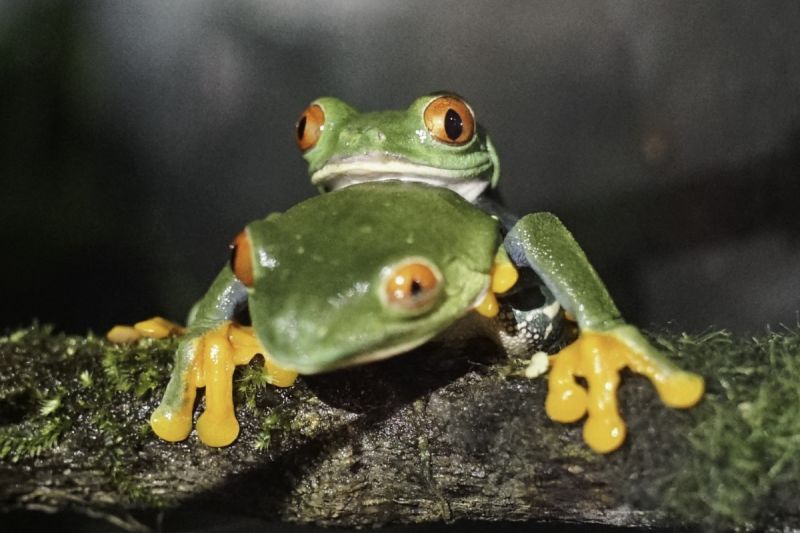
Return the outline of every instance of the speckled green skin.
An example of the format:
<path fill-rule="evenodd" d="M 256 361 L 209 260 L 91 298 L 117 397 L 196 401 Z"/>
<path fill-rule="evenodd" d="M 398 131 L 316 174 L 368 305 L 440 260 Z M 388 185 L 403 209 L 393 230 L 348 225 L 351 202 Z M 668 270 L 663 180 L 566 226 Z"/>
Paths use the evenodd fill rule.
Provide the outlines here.
<path fill-rule="evenodd" d="M 549 213 L 535 213 L 526 216 L 519 220 L 506 237 L 505 246 L 511 256 L 518 262 L 530 265 L 567 312 L 571 314 L 582 329 L 589 329 L 598 331 L 607 330 L 623 323 L 619 312 L 604 285 L 570 232 L 565 228 L 558 218 Z"/>
<path fill-rule="evenodd" d="M 420 166 L 412 172 L 405 173 L 402 177 L 426 182 L 427 169 L 445 169 L 451 172 L 435 184 L 442 185 L 448 182 L 469 181 L 480 182 L 487 186 L 495 186 L 499 177 L 499 162 L 492 143 L 481 126 L 477 125 L 476 135 L 466 144 L 458 146 L 436 140 L 426 128 L 423 118 L 424 110 L 440 93 L 419 97 L 405 110 L 360 113 L 344 102 L 334 97 L 322 97 L 311 103 L 321 106 L 325 114 L 325 124 L 318 143 L 302 155 L 309 164 L 309 173 L 312 177 L 312 183 L 324 190 L 330 190 L 312 176 L 326 165 L 345 161 L 399 161 Z M 400 176 L 370 170 L 369 179 Z"/>
<path fill-rule="evenodd" d="M 489 275 L 500 240 L 498 222 L 447 189 L 396 182 L 357 185 L 303 202 L 283 214 L 252 223 L 247 228 L 253 254 L 255 283 L 249 291 L 249 308 L 256 333 L 272 357 L 281 365 L 307 373 L 314 373 L 346 364 L 351 357 L 414 346 L 444 330 L 469 311 L 488 288 Z M 443 288 L 438 301 L 430 311 L 414 314 L 399 312 L 385 302 L 382 276 L 388 268 L 410 258 L 420 258 L 436 266 L 441 271 Z"/>

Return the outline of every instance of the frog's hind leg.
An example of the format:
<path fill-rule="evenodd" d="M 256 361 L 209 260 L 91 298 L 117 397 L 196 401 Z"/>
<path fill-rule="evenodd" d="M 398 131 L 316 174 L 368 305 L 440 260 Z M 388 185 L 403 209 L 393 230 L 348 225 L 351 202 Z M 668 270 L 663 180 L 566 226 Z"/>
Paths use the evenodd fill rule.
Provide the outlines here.
<path fill-rule="evenodd" d="M 626 437 L 626 427 L 619 413 L 617 393 L 620 382 L 619 372 L 627 365 L 624 357 L 606 337 L 592 332 L 584 332 L 578 339 L 553 356 L 553 370 L 549 377 L 546 411 L 552 420 L 566 423 L 578 421 L 585 413 L 589 413 L 583 429 L 584 439 L 596 452 L 606 453 L 618 448 Z M 575 382 L 575 377 L 585 378 L 588 386 L 586 390 Z M 578 404 L 583 409 L 579 413 Z"/>
<path fill-rule="evenodd" d="M 570 404 L 570 395 L 578 385 L 574 381 L 574 377 L 582 377 L 586 379 L 588 391 L 583 397 L 588 415 L 584 428 L 584 440 L 597 452 L 606 453 L 617 449 L 624 440 L 626 432 L 625 425 L 619 413 L 617 391 L 620 381 L 620 372 L 626 367 L 649 378 L 654 384 L 663 402 L 671 407 L 686 408 L 698 403 L 703 393 L 704 385 L 701 377 L 681 369 L 661 355 L 633 326 L 624 325 L 605 332 L 583 331 L 577 339 L 554 356 L 553 370 L 550 376 L 546 403 L 548 416 L 557 421 L 570 423 L 580 418 Z"/>
<path fill-rule="evenodd" d="M 635 327 L 629 326 L 623 326 L 614 331 L 615 336 L 625 356 L 626 365 L 634 371 L 647 377 L 654 385 L 660 398 L 665 405 L 675 408 L 687 408 L 696 404 L 704 393 L 704 383 L 701 377 L 691 372 L 684 371 L 666 358 L 651 345 Z"/>
<path fill-rule="evenodd" d="M 107 333 L 106 338 L 113 343 L 124 343 L 133 342 L 143 337 L 148 338 L 160 339 L 172 335 L 182 335 L 187 331 L 184 327 L 158 316 L 136 323 L 132 326 L 122 325 L 116 325 Z"/>

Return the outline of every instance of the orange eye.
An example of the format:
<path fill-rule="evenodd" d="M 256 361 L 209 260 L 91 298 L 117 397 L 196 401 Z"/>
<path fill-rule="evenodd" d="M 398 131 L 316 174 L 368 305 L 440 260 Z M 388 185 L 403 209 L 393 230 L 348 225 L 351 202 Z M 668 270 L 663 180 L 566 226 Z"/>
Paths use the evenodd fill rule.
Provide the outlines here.
<path fill-rule="evenodd" d="M 247 287 L 252 287 L 254 283 L 251 249 L 250 241 L 245 230 L 242 230 L 230 245 L 231 252 L 230 263 L 231 268 L 235 276 Z"/>
<path fill-rule="evenodd" d="M 390 306 L 400 310 L 421 312 L 427 310 L 436 302 L 441 290 L 441 275 L 436 267 L 420 260 L 413 260 L 394 267 L 385 278 L 385 283 L 384 287 L 386 300 Z"/>
<path fill-rule="evenodd" d="M 473 112 L 463 100 L 453 95 L 445 95 L 432 100 L 425 109 L 423 116 L 426 127 L 434 138 L 442 142 L 457 145 L 463 145 L 473 138 L 475 131 L 475 121 Z"/>
<path fill-rule="evenodd" d="M 321 107 L 316 104 L 312 104 L 305 110 L 296 123 L 296 141 L 299 148 L 303 151 L 313 148 L 317 143 L 321 135 L 324 125 L 325 119 L 325 115 Z"/>

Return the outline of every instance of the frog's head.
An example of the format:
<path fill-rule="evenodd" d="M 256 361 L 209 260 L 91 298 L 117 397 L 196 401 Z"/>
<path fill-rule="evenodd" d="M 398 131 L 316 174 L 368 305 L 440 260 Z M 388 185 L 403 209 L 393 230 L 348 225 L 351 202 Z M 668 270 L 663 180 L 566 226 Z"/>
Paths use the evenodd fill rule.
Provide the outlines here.
<path fill-rule="evenodd" d="M 435 336 L 478 305 L 490 291 L 490 276 L 499 242 L 498 222 L 445 188 L 389 181 L 349 187 L 304 201 L 288 211 L 248 225 L 235 256 L 234 271 L 249 287 L 249 307 L 254 329 L 260 341 L 279 365 L 308 374 L 387 357 L 409 350 Z"/>
<path fill-rule="evenodd" d="M 331 97 L 320 98 L 311 103 L 298 120 L 296 127 L 296 140 L 308 164 L 312 183 L 324 193 L 358 183 L 391 179 L 419 182 L 449 188 L 472 202 L 488 187 L 496 185 L 499 175 L 499 163 L 493 146 L 482 127 L 476 122 L 473 110 L 461 97 L 451 93 L 435 93 L 416 99 L 406 110 L 360 113 L 341 100 Z"/>

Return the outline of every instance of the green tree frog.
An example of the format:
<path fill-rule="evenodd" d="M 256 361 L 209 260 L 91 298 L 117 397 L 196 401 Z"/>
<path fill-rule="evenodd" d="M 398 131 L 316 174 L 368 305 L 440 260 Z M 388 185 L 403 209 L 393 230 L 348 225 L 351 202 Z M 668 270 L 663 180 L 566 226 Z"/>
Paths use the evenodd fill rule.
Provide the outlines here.
<path fill-rule="evenodd" d="M 405 111 L 382 111 L 362 114 L 338 98 L 324 97 L 313 101 L 300 117 L 296 125 L 296 141 L 309 165 L 310 180 L 322 193 L 366 181 L 395 180 L 420 182 L 453 190 L 472 203 L 486 192 L 494 188 L 499 178 L 499 163 L 494 147 L 483 129 L 476 121 L 471 107 L 458 95 L 446 93 L 436 93 L 416 99 Z"/>
<path fill-rule="evenodd" d="M 206 409 L 197 422 L 197 436 L 209 446 L 226 446 L 235 440 L 239 430 L 232 399 L 233 368 L 262 353 L 268 377 L 277 386 L 289 386 L 299 374 L 312 374 L 398 355 L 432 339 L 463 338 L 466 334 L 490 336 L 514 355 L 528 357 L 539 351 L 553 353 L 545 408 L 551 419 L 569 423 L 585 417 L 584 438 L 598 453 L 615 450 L 625 439 L 625 426 L 619 414 L 616 396 L 620 372 L 625 366 L 650 378 L 666 405 L 683 408 L 695 404 L 703 394 L 703 379 L 668 362 L 632 325 L 625 324 L 609 295 L 574 239 L 553 215 L 542 213 L 525 216 L 506 231 L 498 220 L 446 187 L 388 179 L 356 184 L 304 201 L 285 212 L 249 224 L 234 242 L 230 265 L 226 266 L 191 313 L 187 331 L 177 350 L 173 372 L 161 403 L 150 418 L 155 433 L 167 441 L 184 440 L 191 431 L 196 388 L 205 387 Z M 113 341 L 126 340 L 140 335 L 163 336 L 175 327 L 153 319 L 130 328 L 118 326 L 108 334 Z M 530 275 L 544 287 L 543 303 L 529 303 Z M 253 326 L 238 325 L 233 319 L 243 307 L 248 307 Z M 583 377 L 586 387 L 575 381 Z"/>

